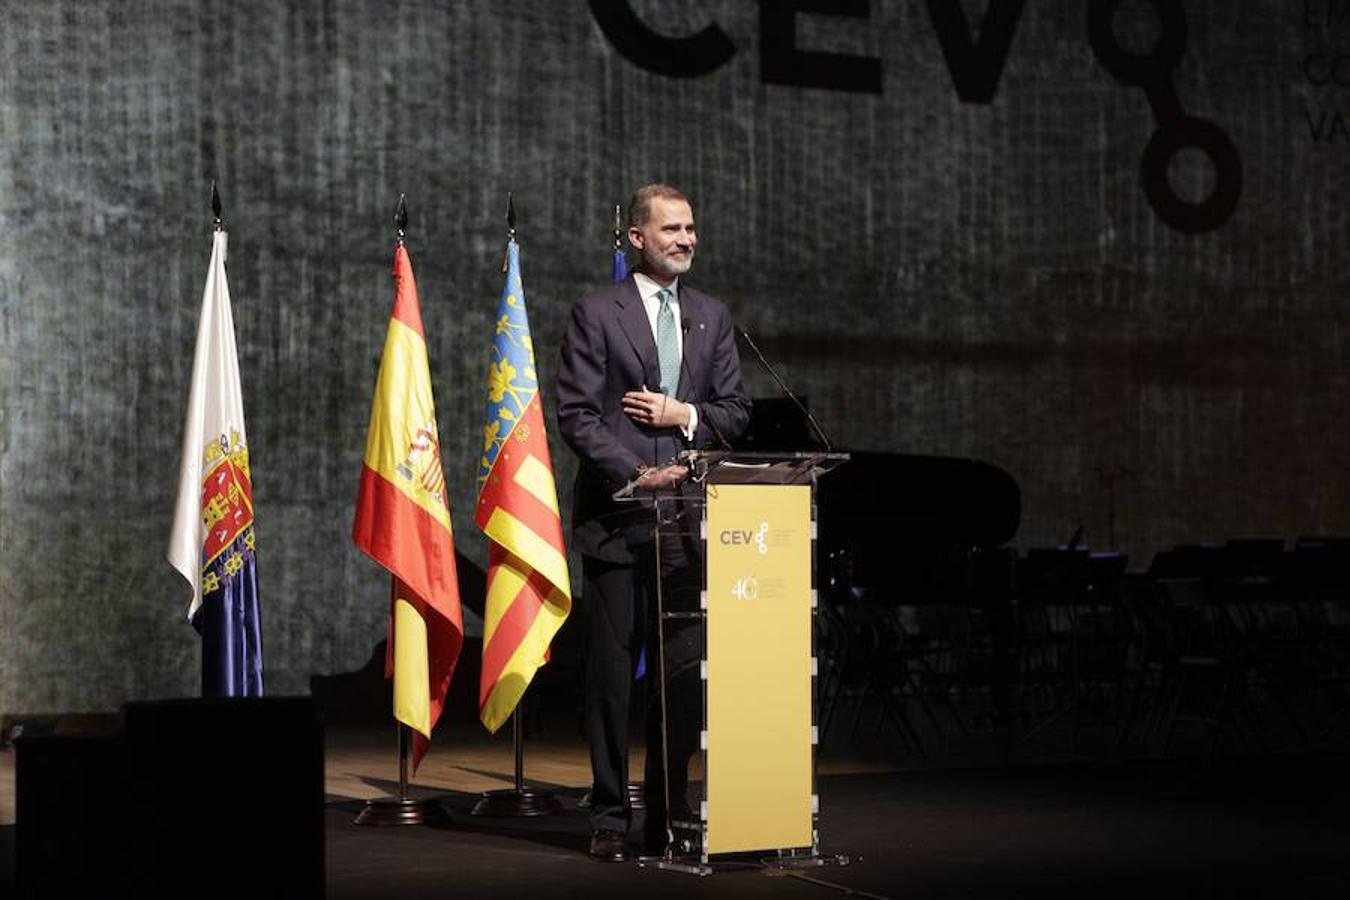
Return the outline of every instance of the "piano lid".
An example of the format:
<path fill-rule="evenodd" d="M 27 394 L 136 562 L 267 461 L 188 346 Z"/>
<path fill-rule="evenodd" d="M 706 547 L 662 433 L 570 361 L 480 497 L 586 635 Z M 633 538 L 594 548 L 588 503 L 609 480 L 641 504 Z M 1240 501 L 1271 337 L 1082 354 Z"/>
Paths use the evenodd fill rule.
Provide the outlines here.
<path fill-rule="evenodd" d="M 903 540 L 909 542 L 954 543 L 969 547 L 993 548 L 1008 542 L 1015 535 L 1020 519 L 1020 491 L 1014 478 L 999 467 L 978 460 L 869 451 L 849 451 L 851 460 L 820 481 L 817 493 L 818 513 L 822 538 L 832 544 Z"/>
<path fill-rule="evenodd" d="M 837 446 L 834 450 L 848 453 L 851 459 L 820 479 L 817 494 L 821 539 L 829 546 L 895 545 L 897 538 L 909 543 L 956 544 L 967 547 L 993 548 L 1008 542 L 1016 533 L 1020 519 L 1020 491 L 1011 474 L 992 464 L 974 459 L 854 450 Z M 753 399 L 748 433 L 737 443 L 737 451 L 818 451 L 822 449 L 796 405 L 786 398 Z"/>

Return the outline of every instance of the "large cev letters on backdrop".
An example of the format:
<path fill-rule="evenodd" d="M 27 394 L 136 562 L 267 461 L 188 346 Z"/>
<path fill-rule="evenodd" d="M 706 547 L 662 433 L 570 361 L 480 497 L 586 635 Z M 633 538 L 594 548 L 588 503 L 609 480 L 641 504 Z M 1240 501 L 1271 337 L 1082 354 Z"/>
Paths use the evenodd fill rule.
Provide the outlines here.
<path fill-rule="evenodd" d="M 927 7 L 954 86 L 961 100 L 970 103 L 991 103 L 995 95 L 1025 0 L 991 0 L 979 32 L 979 40 L 974 40 L 960 4 L 944 0 L 927 0 Z"/>
<path fill-rule="evenodd" d="M 796 18 L 800 14 L 870 19 L 871 0 L 759 0 L 761 78 L 765 83 L 863 93 L 882 93 L 882 62 L 879 58 L 798 48 Z M 968 103 L 990 103 L 995 94 L 1025 0 L 991 0 L 976 40 L 960 6 L 947 0 L 926 0 L 930 17 L 959 98 Z M 738 50 L 724 30 L 714 21 L 690 36 L 670 37 L 654 32 L 633 12 L 628 0 L 590 0 L 589 4 L 597 24 L 615 49 L 633 64 L 668 77 L 695 77 L 708 74 L 729 62 Z"/>
<path fill-rule="evenodd" d="M 652 72 L 670 77 L 695 77 L 712 72 L 730 60 L 737 51 L 727 34 L 716 24 L 709 25 L 694 35 L 675 38 L 664 36 L 650 30 L 632 10 L 627 0 L 590 0 L 591 11 L 602 32 L 619 53 L 631 62 Z"/>
<path fill-rule="evenodd" d="M 1195 234 L 1214 230 L 1231 218 L 1241 197 L 1243 174 L 1241 160 L 1229 136 L 1217 123 L 1185 113 L 1170 76 L 1186 50 L 1187 28 L 1182 3 L 1146 0 L 1159 19 L 1160 35 L 1156 45 L 1145 55 L 1132 54 L 1120 47 L 1112 27 L 1123 0 L 1088 0 L 1085 26 L 1089 45 L 1105 69 L 1123 84 L 1144 89 L 1158 125 L 1140 159 L 1140 185 L 1154 213 L 1176 231 Z M 870 19 L 871 0 L 759 0 L 760 73 L 763 83 L 871 94 L 882 93 L 882 61 L 874 57 L 800 49 L 797 45 L 797 15 L 802 14 Z M 965 103 L 988 104 L 994 100 L 1026 0 L 990 0 L 982 21 L 973 30 L 959 3 L 948 0 L 926 0 L 927 10 L 956 93 Z M 715 21 L 691 36 L 669 37 L 654 32 L 634 13 L 627 0 L 588 0 L 594 19 L 619 54 L 640 68 L 670 77 L 695 77 L 711 73 L 731 60 L 738 48 Z M 1181 197 L 1168 175 L 1173 160 L 1185 149 L 1199 150 L 1214 171 L 1210 191 L 1201 200 Z"/>

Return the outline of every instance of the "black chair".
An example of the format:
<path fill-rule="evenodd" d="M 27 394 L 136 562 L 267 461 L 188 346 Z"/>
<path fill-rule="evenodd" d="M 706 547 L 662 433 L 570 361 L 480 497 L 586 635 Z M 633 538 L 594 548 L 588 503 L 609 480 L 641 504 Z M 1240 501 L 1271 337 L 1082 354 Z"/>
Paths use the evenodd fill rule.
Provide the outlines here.
<path fill-rule="evenodd" d="M 1209 732 L 1208 757 L 1215 755 L 1223 739 L 1256 743 L 1264 753 L 1269 750 L 1266 734 L 1252 697 L 1249 678 L 1253 663 L 1246 626 L 1229 607 L 1229 591 L 1234 555 L 1223 545 L 1180 545 L 1167 555 L 1159 554 L 1151 570 L 1163 597 L 1170 656 L 1163 668 L 1155 726 L 1162 732 L 1161 753 L 1170 754 L 1181 725 L 1197 727 Z"/>
<path fill-rule="evenodd" d="M 1022 636 L 1022 677 L 1031 705 L 1037 694 L 1048 694 L 1054 705 L 1022 735 L 1024 743 L 1066 717 L 1071 717 L 1070 748 L 1077 753 L 1081 734 L 1087 726 L 1105 724 L 1116 726 L 1123 711 L 1127 680 L 1127 662 L 1136 638 L 1132 621 L 1122 603 L 1121 585 L 1128 559 L 1119 553 L 1097 553 L 1077 550 L 1031 550 L 1023 564 L 1019 581 L 1018 610 Z"/>
<path fill-rule="evenodd" d="M 1304 655 L 1310 718 L 1319 725 L 1318 740 L 1331 742 L 1350 720 L 1350 537 L 1304 536 L 1296 539 L 1285 574 L 1286 590 L 1296 610 Z"/>

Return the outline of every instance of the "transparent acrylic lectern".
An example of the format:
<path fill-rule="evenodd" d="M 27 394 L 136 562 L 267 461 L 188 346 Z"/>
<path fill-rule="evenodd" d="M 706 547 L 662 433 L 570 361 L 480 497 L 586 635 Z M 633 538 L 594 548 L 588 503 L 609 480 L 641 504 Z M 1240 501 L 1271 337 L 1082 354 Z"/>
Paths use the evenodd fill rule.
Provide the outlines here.
<path fill-rule="evenodd" d="M 688 564 L 672 569 L 662 564 L 656 583 L 656 660 L 649 660 L 664 724 L 661 744 L 646 751 L 660 754 L 666 797 L 646 797 L 649 813 L 664 809 L 665 849 L 660 855 L 640 857 L 639 864 L 709 875 L 713 857 L 725 854 L 761 854 L 770 865 L 816 865 L 846 858 L 820 856 L 815 757 L 816 480 L 848 459 L 848 454 L 823 452 L 751 453 L 708 451 L 682 454 L 691 471 L 690 481 L 678 489 L 656 492 L 641 498 L 654 507 L 656 559 L 670 559 L 672 541 L 681 547 L 676 556 Z M 690 765 L 702 771 L 701 796 L 689 801 L 685 775 Z"/>

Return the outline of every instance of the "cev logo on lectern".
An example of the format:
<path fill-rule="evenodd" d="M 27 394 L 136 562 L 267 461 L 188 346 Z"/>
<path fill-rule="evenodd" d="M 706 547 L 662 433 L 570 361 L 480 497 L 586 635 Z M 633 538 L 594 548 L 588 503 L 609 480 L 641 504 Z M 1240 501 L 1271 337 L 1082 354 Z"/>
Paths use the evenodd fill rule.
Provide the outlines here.
<path fill-rule="evenodd" d="M 719 536 L 720 542 L 725 545 L 747 545 L 754 543 L 759 553 L 763 555 L 768 553 L 767 537 L 769 526 L 767 522 L 761 522 L 757 530 L 723 530 Z"/>

